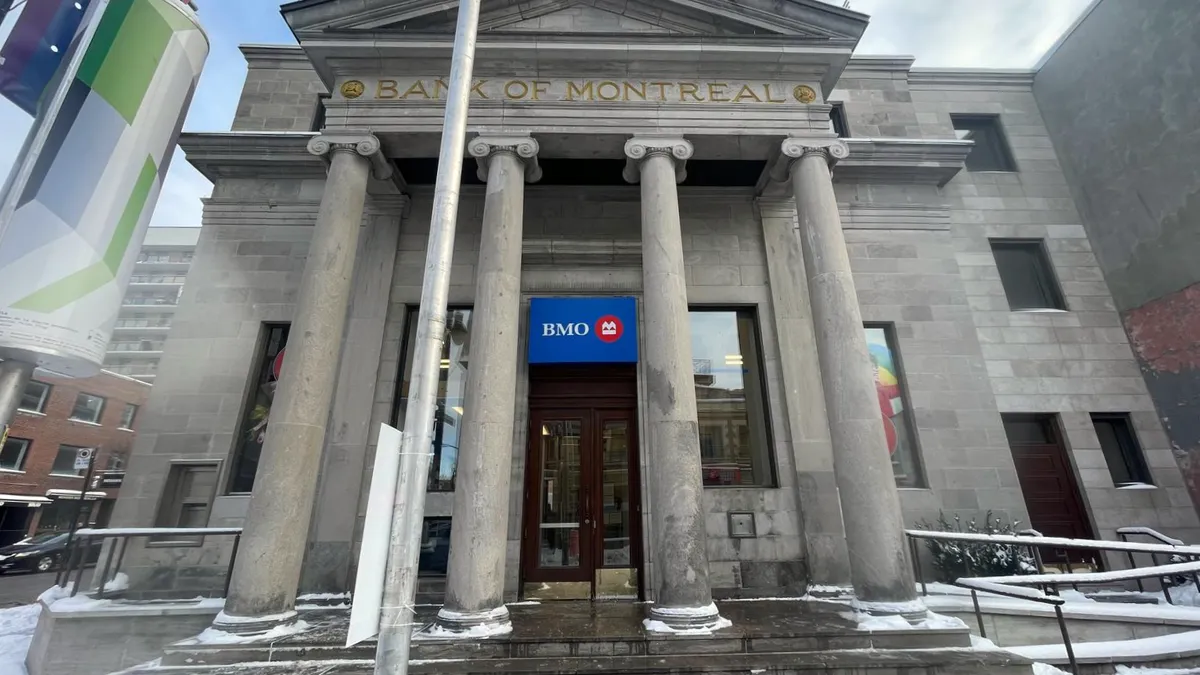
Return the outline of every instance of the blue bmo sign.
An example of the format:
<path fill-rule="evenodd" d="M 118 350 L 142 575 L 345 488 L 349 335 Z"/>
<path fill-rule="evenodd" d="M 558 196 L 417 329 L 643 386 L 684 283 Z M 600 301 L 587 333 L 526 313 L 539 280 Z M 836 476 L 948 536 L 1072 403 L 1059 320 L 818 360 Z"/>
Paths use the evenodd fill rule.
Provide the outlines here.
<path fill-rule="evenodd" d="M 530 364 L 579 363 L 633 363 L 637 362 L 636 301 L 631 297 L 594 297 L 590 298 L 535 298 L 531 300 L 528 356 Z"/>

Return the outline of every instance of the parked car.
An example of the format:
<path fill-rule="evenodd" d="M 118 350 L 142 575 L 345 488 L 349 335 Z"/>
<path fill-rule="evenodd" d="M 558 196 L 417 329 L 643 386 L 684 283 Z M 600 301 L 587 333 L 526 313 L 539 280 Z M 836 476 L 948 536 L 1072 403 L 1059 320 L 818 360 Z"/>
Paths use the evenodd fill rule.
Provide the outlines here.
<path fill-rule="evenodd" d="M 68 533 L 49 532 L 35 535 L 0 549 L 0 574 L 13 571 L 47 572 L 56 568 L 66 560 Z M 94 562 L 98 559 L 101 539 L 90 539 L 85 562 Z"/>

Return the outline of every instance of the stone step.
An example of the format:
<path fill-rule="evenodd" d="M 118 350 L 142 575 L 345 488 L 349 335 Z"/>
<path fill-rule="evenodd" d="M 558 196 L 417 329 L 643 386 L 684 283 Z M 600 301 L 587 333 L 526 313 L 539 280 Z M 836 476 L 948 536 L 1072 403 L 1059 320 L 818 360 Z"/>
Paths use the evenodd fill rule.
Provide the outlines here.
<path fill-rule="evenodd" d="M 836 675 L 1031 675 L 1031 661 L 1008 652 L 961 649 L 883 649 L 879 650 L 844 650 L 791 653 L 766 652 L 743 654 L 692 654 L 525 658 L 427 659 L 411 661 L 409 670 L 411 674 L 477 675 L 500 673 L 515 675 L 598 675 L 604 673 L 624 673 L 634 675 L 658 675 L 692 673 L 716 675 L 748 675 L 752 673 Z M 147 666 L 124 671 L 123 675 L 221 675 L 236 673 L 241 675 L 367 675 L 373 672 L 373 661 L 369 659 L 338 659 L 319 661 L 244 662 L 236 666 L 196 664 L 163 668 Z"/>

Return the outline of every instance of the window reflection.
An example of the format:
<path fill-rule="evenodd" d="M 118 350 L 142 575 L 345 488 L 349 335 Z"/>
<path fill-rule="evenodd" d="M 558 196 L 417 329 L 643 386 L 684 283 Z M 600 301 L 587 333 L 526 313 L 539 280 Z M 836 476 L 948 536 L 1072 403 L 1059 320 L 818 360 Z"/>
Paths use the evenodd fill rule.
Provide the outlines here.
<path fill-rule="evenodd" d="M 447 312 L 446 333 L 444 337 L 439 376 L 432 445 L 433 456 L 428 485 L 429 491 L 452 491 L 454 486 L 458 453 L 460 442 L 470 346 L 469 341 L 471 309 L 452 309 Z M 408 312 L 408 334 L 400 402 L 400 414 L 406 409 L 411 385 L 413 354 L 415 350 L 418 310 L 414 308 Z"/>
<path fill-rule="evenodd" d="M 910 409 L 903 392 L 903 381 L 893 341 L 887 329 L 882 326 L 866 326 L 865 331 L 868 350 L 874 375 L 887 445 L 891 458 L 897 485 L 901 487 L 921 487 L 922 481 L 919 460 L 916 450 Z"/>
<path fill-rule="evenodd" d="M 704 486 L 740 486 L 768 484 L 771 480 L 770 460 L 761 365 L 754 314 L 751 309 L 735 310 L 690 310 L 693 366 L 698 415 L 698 426 Z"/>

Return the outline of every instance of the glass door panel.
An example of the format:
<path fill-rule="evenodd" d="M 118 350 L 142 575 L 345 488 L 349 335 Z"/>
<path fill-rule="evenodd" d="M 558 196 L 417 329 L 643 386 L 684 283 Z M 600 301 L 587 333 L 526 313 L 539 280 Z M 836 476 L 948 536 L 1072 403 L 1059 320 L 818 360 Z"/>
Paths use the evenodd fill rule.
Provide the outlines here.
<path fill-rule="evenodd" d="M 602 514 L 597 514 L 601 521 L 601 536 L 602 546 L 600 567 L 629 567 L 632 563 L 632 526 L 629 466 L 630 444 L 628 421 L 608 419 L 601 423 L 601 498 Z"/>
<path fill-rule="evenodd" d="M 540 495 L 539 542 L 538 560 L 540 568 L 577 568 L 581 566 L 581 530 L 584 524 L 582 509 L 582 421 L 577 419 L 544 419 L 541 424 L 539 480 Z"/>

